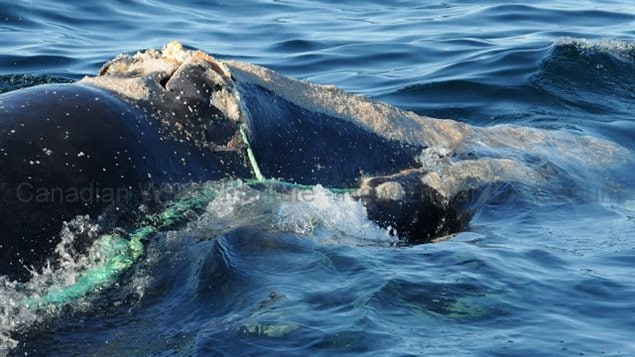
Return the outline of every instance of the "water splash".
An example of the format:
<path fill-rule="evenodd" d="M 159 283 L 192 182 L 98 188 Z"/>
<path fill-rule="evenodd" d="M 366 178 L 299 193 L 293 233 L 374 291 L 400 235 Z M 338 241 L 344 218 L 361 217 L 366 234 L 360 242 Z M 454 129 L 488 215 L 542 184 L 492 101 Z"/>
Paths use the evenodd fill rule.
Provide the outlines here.
<path fill-rule="evenodd" d="M 582 55 L 589 55 L 597 52 L 606 53 L 620 58 L 624 60 L 631 61 L 635 61 L 635 42 L 631 41 L 624 41 L 617 39 L 611 39 L 589 40 L 582 38 L 564 37 L 557 40 L 555 44 L 558 47 L 571 46 L 580 51 Z"/>
<path fill-rule="evenodd" d="M 240 181 L 229 181 L 195 185 L 187 189 L 181 197 L 188 197 L 206 189 L 212 189 L 217 193 L 199 216 L 192 210 L 184 213 L 190 222 L 185 228 L 179 229 L 170 237 L 178 239 L 181 231 L 188 236 L 198 232 L 204 238 L 214 237 L 240 227 L 254 226 L 258 229 L 292 233 L 324 244 L 373 245 L 387 245 L 395 243 L 398 239 L 368 219 L 364 206 L 347 194 L 336 194 L 320 186 L 304 189 L 273 186 L 264 190 L 255 189 Z M 61 291 L 77 282 L 87 272 L 121 253 L 121 242 L 88 216 L 79 216 L 64 225 L 53 259 L 40 271 L 33 270 L 31 279 L 27 283 L 10 282 L 3 276 L 0 280 L 0 351 L 9 351 L 20 344 L 15 337 L 28 332 L 39 323 L 58 317 L 65 307 L 75 312 L 90 310 L 95 302 L 99 300 L 99 294 L 92 294 L 71 300 L 63 304 L 40 304 L 37 310 L 23 302 L 47 296 L 52 291 Z M 144 287 L 152 279 L 142 272 L 119 287 L 140 298 L 144 295 Z M 86 250 L 79 249 L 86 242 L 93 242 Z M 146 265 L 160 257 L 144 259 Z M 132 266 L 133 276 L 137 268 Z M 108 288 L 109 284 L 98 289 Z"/>
<path fill-rule="evenodd" d="M 282 188 L 278 190 L 258 191 L 245 184 L 232 182 L 221 189 L 216 199 L 209 203 L 206 211 L 192 228 L 199 231 L 219 233 L 242 226 L 260 225 L 262 228 L 295 233 L 303 236 L 316 238 L 323 242 L 356 244 L 365 245 L 371 243 L 380 243 L 384 244 L 396 242 L 397 238 L 390 235 L 389 230 L 381 228 L 368 219 L 366 210 L 362 203 L 353 199 L 349 194 L 337 194 L 319 185 L 311 188 Z"/>
<path fill-rule="evenodd" d="M 96 239 L 101 231 L 101 227 L 86 216 L 79 216 L 65 224 L 60 233 L 61 240 L 55 249 L 54 259 L 58 262 L 53 264 L 51 259 L 40 271 L 31 270 L 32 277 L 28 282 L 20 283 L 8 280 L 5 276 L 0 277 L 0 353 L 7 352 L 16 347 L 19 341 L 12 337 L 26 332 L 35 325 L 58 315 L 61 307 L 51 304 L 41 307 L 37 310 L 32 308 L 25 302 L 32 298 L 43 296 L 49 291 L 59 289 L 74 283 L 84 271 L 100 263 L 109 250 L 109 242 L 103 239 Z M 77 249 L 77 243 L 89 239 L 95 242 L 85 253 L 80 254 Z M 87 301 L 79 301 L 75 303 L 75 308 L 80 306 Z"/>

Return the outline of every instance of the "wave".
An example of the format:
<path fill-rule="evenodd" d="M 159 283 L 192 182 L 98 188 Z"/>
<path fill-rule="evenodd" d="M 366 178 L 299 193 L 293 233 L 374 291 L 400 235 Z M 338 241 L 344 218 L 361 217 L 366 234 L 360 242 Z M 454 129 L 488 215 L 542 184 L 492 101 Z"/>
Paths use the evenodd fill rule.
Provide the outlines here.
<path fill-rule="evenodd" d="M 593 123 L 619 120 L 632 121 L 632 113 L 635 107 L 635 42 L 615 39 L 586 40 L 563 36 L 547 46 L 539 44 L 480 50 L 465 60 L 452 63 L 426 78 L 416 78 L 412 81 L 393 87 L 391 91 L 376 98 L 416 112 L 421 115 L 458 120 L 477 125 L 490 125 L 509 123 L 552 128 L 569 127 L 577 131 L 589 126 L 594 127 Z"/>
<path fill-rule="evenodd" d="M 483 10 L 476 12 L 479 16 L 479 21 L 484 21 L 488 23 L 508 23 L 516 21 L 520 21 L 531 24 L 533 23 L 540 24 L 552 23 L 576 25 L 583 22 L 586 23 L 592 22 L 601 23 L 605 21 L 615 23 L 628 23 L 634 20 L 634 15 L 617 11 L 612 11 L 593 9 L 585 9 L 573 8 L 565 9 L 556 7 L 536 6 L 520 4 L 504 4 L 500 5 L 487 6 Z"/>
<path fill-rule="evenodd" d="M 532 85 L 544 91 L 553 97 L 564 107 L 573 106 L 587 113 L 596 115 L 595 120 L 607 120 L 601 117 L 612 119 L 616 113 L 630 118 L 631 114 L 635 108 L 635 79 L 632 75 L 635 71 L 635 42 L 628 42 L 617 40 L 600 40 L 592 41 L 583 39 L 563 38 L 555 42 L 549 54 L 542 60 L 539 70 L 531 76 L 529 80 Z"/>
<path fill-rule="evenodd" d="M 71 56 L 51 55 L 32 55 L 28 56 L 18 55 L 8 55 L 0 55 L 0 68 L 4 69 L 19 68 L 20 72 L 33 72 L 40 71 L 50 73 L 58 69 L 66 69 L 79 62 L 80 60 Z"/>
<path fill-rule="evenodd" d="M 168 234 L 169 238 L 160 233 L 151 238 L 144 259 L 117 280 L 116 292 L 108 292 L 115 279 L 108 279 L 108 283 L 95 291 L 79 298 L 67 299 L 47 299 L 52 296 L 60 296 L 71 287 L 113 257 L 123 254 L 121 244 L 110 231 L 105 229 L 100 223 L 85 216 L 79 216 L 64 226 L 60 233 L 61 241 L 56 248 L 56 264 L 50 264 L 41 271 L 33 271 L 31 280 L 24 283 L 12 282 L 0 276 L 0 300 L 8 302 L 0 306 L 0 355 L 15 348 L 24 336 L 34 333 L 33 329 L 39 324 L 59 317 L 64 312 L 90 311 L 101 305 L 109 294 L 120 294 L 131 300 L 140 300 L 153 275 L 146 274 L 161 259 L 165 259 L 165 251 L 184 249 L 189 239 L 207 240 L 250 228 L 261 233 L 272 232 L 277 235 L 290 235 L 299 239 L 311 240 L 316 244 L 333 244 L 351 246 L 387 246 L 397 243 L 397 238 L 368 219 L 364 206 L 346 194 L 335 194 L 320 186 L 305 190 L 256 190 L 239 181 L 224 182 L 209 182 L 186 189 L 179 197 L 191 197 L 208 188 L 218 193 L 201 212 L 188 211 L 183 213 L 189 222 Z M 76 249 L 77 242 L 94 241 L 92 245 L 85 253 Z M 210 252 L 202 251 L 194 254 L 204 256 Z M 116 228 L 112 232 L 122 231 Z"/>
<path fill-rule="evenodd" d="M 589 40 L 582 38 L 564 37 L 557 40 L 554 45 L 558 50 L 571 49 L 578 52 L 582 56 L 591 56 L 602 53 L 611 55 L 627 61 L 635 61 L 635 41 L 624 41 L 617 39 L 611 39 Z"/>
<path fill-rule="evenodd" d="M 222 241 L 212 244 L 214 254 L 221 254 L 223 264 L 235 266 L 242 264 L 222 247 L 224 237 L 243 238 L 245 250 L 275 249 L 276 242 L 269 241 L 252 246 L 251 235 L 261 235 L 278 239 L 305 239 L 316 244 L 330 244 L 383 246 L 395 244 L 395 238 L 368 220 L 364 206 L 345 195 L 336 195 L 317 185 L 308 196 L 284 192 L 264 192 L 255 190 L 238 182 L 226 184 L 210 184 L 218 194 L 201 212 L 191 212 L 190 223 L 173 231 L 155 236 L 148 245 L 151 251 L 146 258 L 119 282 L 118 293 L 137 298 L 145 293 L 149 279 L 160 279 L 161 274 L 149 273 L 146 269 L 168 269 L 159 267 L 158 260 L 170 260 L 172 254 L 165 253 L 178 250 L 187 269 L 188 287 L 194 287 L 196 304 L 184 304 L 204 308 L 211 305 L 206 300 L 208 287 L 214 285 L 221 291 L 225 288 L 234 288 L 232 296 L 243 296 L 237 287 L 241 278 L 229 274 L 248 274 L 250 265 L 245 263 L 241 270 L 217 269 L 223 276 L 198 274 L 208 268 L 209 257 L 209 246 L 183 247 L 193 238 L 199 242 Z M 11 303 L 0 308 L 0 351 L 17 347 L 21 333 L 29 333 L 30 328 L 65 311 L 53 303 L 41 312 L 27 308 L 21 302 L 34 295 L 41 296 L 81 279 L 83 273 L 100 264 L 108 257 L 119 253 L 119 247 L 98 223 L 79 217 L 65 227 L 57 252 L 62 262 L 61 266 L 34 273 L 33 279 L 24 285 L 0 279 L 0 298 Z M 602 157 L 612 159 L 604 153 L 619 155 L 621 151 L 599 141 L 569 136 L 556 132 L 542 132 L 509 127 L 497 127 L 473 138 L 476 149 L 465 153 L 521 158 L 528 149 L 543 155 L 535 161 L 555 162 L 575 176 L 577 171 L 590 172 L 594 163 L 602 164 Z M 398 110 L 357 98 L 352 100 L 332 87 L 312 87 L 308 84 L 291 83 L 266 70 L 234 63 L 231 68 L 242 68 L 244 78 L 268 78 L 270 86 L 281 85 L 280 93 L 296 100 L 305 100 L 316 110 L 334 110 L 334 103 L 352 103 L 363 109 L 348 115 L 360 122 L 374 122 L 370 118 L 381 110 L 382 114 L 407 115 Z M 565 98 L 566 88 L 557 93 L 559 83 L 553 78 L 576 80 L 575 71 L 580 71 L 580 65 L 569 72 L 560 69 L 571 63 L 584 62 L 596 54 L 588 55 L 576 45 L 556 45 L 542 63 L 538 75 L 544 74 L 543 91 Z M 417 286 L 404 280 L 384 285 L 375 296 L 378 300 L 387 300 L 404 287 L 408 291 L 416 290 Z M 106 289 L 97 297 L 89 297 L 70 303 L 71 310 L 93 309 L 100 304 L 107 305 L 110 301 L 103 295 L 113 294 Z M 470 86 L 476 91 L 490 90 L 487 96 L 498 97 L 497 86 L 486 86 L 473 81 L 450 81 L 450 87 Z M 87 253 L 79 253 L 73 249 L 73 242 L 88 238 L 96 242 Z M 404 294 L 405 301 L 416 300 L 418 294 Z M 600 53 L 617 62 L 617 57 L 605 51 Z M 263 330 L 247 324 L 244 331 Z M 416 92 L 422 88 L 415 86 L 402 92 Z M 431 304 L 427 309 L 436 312 L 440 310 Z M 587 176 L 581 176 L 573 182 L 583 182 Z M 588 165 L 583 167 L 577 164 L 576 159 Z M 442 311 L 461 310 L 443 307 Z M 312 98 L 307 89 L 315 90 Z M 448 286 L 444 283 L 428 287 Z M 485 152 L 494 146 L 493 153 Z M 225 285 L 223 279 L 233 282 Z M 581 82 L 577 90 L 586 83 Z"/>

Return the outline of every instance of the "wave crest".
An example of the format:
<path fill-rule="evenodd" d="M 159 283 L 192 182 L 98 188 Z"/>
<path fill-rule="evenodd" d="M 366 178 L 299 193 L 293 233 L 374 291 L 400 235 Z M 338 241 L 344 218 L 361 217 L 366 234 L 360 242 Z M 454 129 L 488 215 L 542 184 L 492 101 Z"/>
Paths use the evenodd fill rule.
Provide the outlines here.
<path fill-rule="evenodd" d="M 556 48 L 561 47 L 573 47 L 585 55 L 591 54 L 595 52 L 605 53 L 629 61 L 635 61 L 635 42 L 631 41 L 624 41 L 617 39 L 611 39 L 589 40 L 582 38 L 564 37 L 557 40 L 555 43 Z"/>

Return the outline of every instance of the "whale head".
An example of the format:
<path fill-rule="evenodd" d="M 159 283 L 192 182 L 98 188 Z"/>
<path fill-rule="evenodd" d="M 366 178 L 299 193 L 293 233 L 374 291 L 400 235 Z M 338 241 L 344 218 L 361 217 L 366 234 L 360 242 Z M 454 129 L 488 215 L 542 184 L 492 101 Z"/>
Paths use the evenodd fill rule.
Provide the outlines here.
<path fill-rule="evenodd" d="M 103 65 L 97 76 L 81 79 L 82 83 L 108 90 L 133 103 L 151 117 L 159 121 L 166 136 L 179 140 L 189 141 L 200 147 L 208 147 L 216 151 L 241 150 L 242 144 L 239 133 L 239 125 L 244 120 L 237 90 L 229 71 L 222 62 L 201 51 L 185 49 L 180 43 L 173 41 L 164 46 L 162 50 L 151 49 L 131 55 L 122 54 Z"/>

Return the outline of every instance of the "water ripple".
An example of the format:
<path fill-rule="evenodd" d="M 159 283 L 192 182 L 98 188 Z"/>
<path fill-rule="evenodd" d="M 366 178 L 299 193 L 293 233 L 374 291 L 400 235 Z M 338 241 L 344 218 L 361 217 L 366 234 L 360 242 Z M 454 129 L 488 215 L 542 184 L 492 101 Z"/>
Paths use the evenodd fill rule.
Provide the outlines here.
<path fill-rule="evenodd" d="M 322 211 L 308 205 L 301 213 L 326 226 L 281 230 L 270 207 L 259 207 L 229 222 L 203 217 L 184 229 L 160 235 L 148 242 L 148 256 L 114 286 L 52 318 L 40 315 L 41 327 L 18 331 L 10 337 L 22 341 L 13 354 L 66 354 L 71 350 L 89 354 L 227 354 L 232 355 L 365 353 L 371 355 L 527 355 L 543 354 L 632 355 L 634 318 L 633 237 L 635 233 L 635 202 L 632 181 L 635 164 L 605 172 L 621 190 L 619 200 L 593 190 L 589 182 L 573 180 L 569 193 L 540 192 L 524 187 L 507 187 L 483 206 L 467 231 L 439 244 L 400 247 L 362 242 L 345 219 L 333 220 L 329 213 L 350 217 L 349 209 L 332 204 Z M 426 115 L 455 119 L 478 125 L 510 123 L 603 136 L 635 151 L 635 29 L 635 12 L 630 1 L 536 1 L 529 4 L 502 4 L 492 1 L 348 1 L 276 0 L 174 2 L 165 0 L 78 2 L 58 1 L 4 1 L 0 9 L 0 92 L 41 84 L 71 81 L 96 72 L 102 63 L 121 53 L 159 47 L 174 39 L 224 59 L 238 59 L 263 65 L 293 77 L 329 84 Z M 0 304 L 0 318 L 13 324 L 32 316 L 13 316 Z M 0 297 L 4 301 L 20 292 L 8 285 L 0 287 Z M 558 176 L 566 176 L 566 167 L 543 167 Z M 10 341 L 0 334 L 0 355 Z"/>

